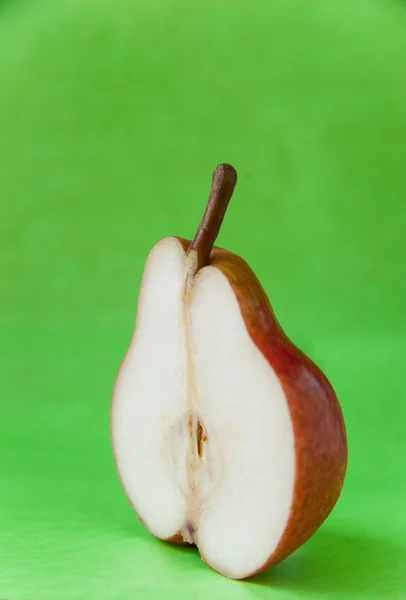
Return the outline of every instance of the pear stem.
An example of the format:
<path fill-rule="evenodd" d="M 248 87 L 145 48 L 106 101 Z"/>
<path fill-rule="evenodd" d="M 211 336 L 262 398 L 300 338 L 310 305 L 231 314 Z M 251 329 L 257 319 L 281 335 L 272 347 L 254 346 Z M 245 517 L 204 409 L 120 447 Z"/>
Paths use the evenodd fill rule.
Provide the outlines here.
<path fill-rule="evenodd" d="M 197 270 L 209 264 L 211 250 L 219 232 L 226 210 L 233 193 L 237 180 L 237 174 L 235 170 L 231 165 L 225 163 L 219 165 L 215 170 L 212 177 L 212 185 L 206 209 L 195 236 L 188 249 L 188 253 L 194 250 L 197 254 Z"/>

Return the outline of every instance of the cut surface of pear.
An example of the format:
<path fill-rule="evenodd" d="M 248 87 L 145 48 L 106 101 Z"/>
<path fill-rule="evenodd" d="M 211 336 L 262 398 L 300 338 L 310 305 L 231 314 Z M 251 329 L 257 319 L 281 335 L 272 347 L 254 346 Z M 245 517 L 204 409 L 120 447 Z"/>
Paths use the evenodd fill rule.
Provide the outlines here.
<path fill-rule="evenodd" d="M 306 541 L 326 519 L 338 498 L 344 481 L 347 458 L 346 434 L 341 410 L 332 387 L 321 371 L 289 340 L 276 320 L 264 291 L 248 265 L 236 255 L 213 246 L 236 181 L 235 171 L 228 165 L 220 165 L 214 173 L 211 193 L 204 217 L 193 242 L 170 236 L 158 242 L 149 254 L 143 273 L 134 334 L 115 384 L 111 415 L 112 444 L 119 477 L 128 498 L 139 517 L 152 534 L 163 540 L 196 544 L 203 559 L 214 569 L 230 578 L 243 579 L 278 563 Z"/>
<path fill-rule="evenodd" d="M 113 411 L 113 436 L 116 460 L 123 485 L 132 504 L 149 530 L 159 538 L 168 539 L 180 532 L 186 540 L 197 544 L 206 561 L 214 568 L 231 577 L 246 576 L 264 563 L 276 547 L 288 520 L 293 494 L 295 460 L 293 431 L 287 403 L 279 380 L 249 336 L 235 295 L 225 276 L 215 267 L 204 267 L 188 284 L 188 260 L 180 243 L 175 238 L 167 238 L 158 243 L 149 256 L 145 269 L 140 296 L 136 332 L 116 384 Z"/>

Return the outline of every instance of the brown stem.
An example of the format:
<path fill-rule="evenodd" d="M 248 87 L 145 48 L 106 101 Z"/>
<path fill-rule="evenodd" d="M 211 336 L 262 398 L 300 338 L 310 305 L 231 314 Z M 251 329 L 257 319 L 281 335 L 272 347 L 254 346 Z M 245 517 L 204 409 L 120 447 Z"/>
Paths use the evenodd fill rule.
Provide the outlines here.
<path fill-rule="evenodd" d="M 210 256 L 211 250 L 219 232 L 227 207 L 233 193 L 237 180 L 237 174 L 234 168 L 228 164 L 220 164 L 213 173 L 211 190 L 206 209 L 195 236 L 188 249 L 188 252 L 196 250 L 198 259 L 197 270 L 208 264 Z"/>

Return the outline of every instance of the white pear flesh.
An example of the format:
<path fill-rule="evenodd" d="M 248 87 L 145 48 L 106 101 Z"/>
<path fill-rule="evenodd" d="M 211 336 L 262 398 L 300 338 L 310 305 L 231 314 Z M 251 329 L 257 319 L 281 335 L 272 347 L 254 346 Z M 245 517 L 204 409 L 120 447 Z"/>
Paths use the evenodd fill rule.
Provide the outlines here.
<path fill-rule="evenodd" d="M 112 409 L 112 438 L 116 464 L 123 487 L 132 506 L 151 533 L 162 539 L 168 539 L 180 532 L 185 540 L 196 544 L 202 557 L 211 567 L 230 578 L 242 579 L 259 570 L 275 550 L 287 525 L 292 505 L 295 479 L 295 444 L 292 422 L 285 394 L 277 376 L 249 335 L 233 290 L 225 275 L 217 267 L 207 266 L 194 273 L 193 255 L 188 257 L 177 238 L 165 238 L 155 245 L 146 262 L 140 292 L 134 335 L 116 380 Z M 198 426 L 203 434 L 199 443 Z"/>

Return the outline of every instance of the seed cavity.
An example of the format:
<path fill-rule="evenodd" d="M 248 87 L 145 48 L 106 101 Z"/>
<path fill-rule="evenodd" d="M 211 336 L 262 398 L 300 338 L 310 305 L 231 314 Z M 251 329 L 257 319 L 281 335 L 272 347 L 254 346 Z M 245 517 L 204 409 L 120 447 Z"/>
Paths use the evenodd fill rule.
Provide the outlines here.
<path fill-rule="evenodd" d="M 203 427 L 199 419 L 198 418 L 194 418 L 193 414 L 189 414 L 187 423 L 188 425 L 189 435 L 190 439 L 194 440 L 195 442 L 196 456 L 200 459 L 203 457 L 204 445 L 207 441 L 207 436 Z"/>
<path fill-rule="evenodd" d="M 197 450 L 199 458 L 202 458 L 203 452 L 203 438 L 202 440 L 203 434 L 203 429 L 199 420 L 198 419 L 197 426 Z"/>

